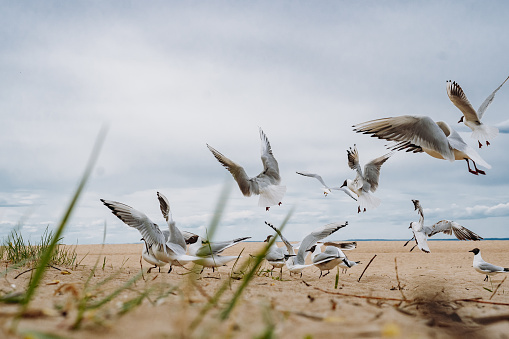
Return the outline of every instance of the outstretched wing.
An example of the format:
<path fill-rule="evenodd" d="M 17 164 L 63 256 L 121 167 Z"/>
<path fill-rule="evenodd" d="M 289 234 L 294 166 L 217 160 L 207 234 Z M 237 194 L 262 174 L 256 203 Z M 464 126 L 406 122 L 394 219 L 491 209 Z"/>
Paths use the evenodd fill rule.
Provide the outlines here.
<path fill-rule="evenodd" d="M 257 176 L 266 176 L 270 178 L 272 184 L 278 185 L 281 180 L 279 173 L 279 169 L 277 161 L 273 155 L 269 141 L 267 137 L 261 128 L 259 129 L 261 141 L 261 159 L 264 166 L 264 171 Z"/>
<path fill-rule="evenodd" d="M 430 118 L 426 116 L 417 116 L 403 115 L 405 116 L 392 117 L 373 120 L 352 126 L 356 132 L 370 135 L 378 138 L 396 142 L 396 144 L 389 149 L 398 150 L 405 150 L 419 152 L 421 147 L 438 152 L 446 159 L 454 162 L 454 155 L 446 136 L 442 129 Z"/>
<path fill-rule="evenodd" d="M 323 239 L 332 234 L 338 230 L 348 225 L 347 221 L 343 223 L 337 222 L 328 224 L 324 226 L 317 228 L 303 239 L 300 247 L 296 257 L 294 260 L 294 263 L 299 264 L 305 264 L 306 251 L 314 245 L 319 241 Z"/>
<path fill-rule="evenodd" d="M 244 237 L 228 241 L 212 242 L 211 243 L 207 242 L 205 243 L 197 250 L 195 255 L 200 257 L 209 256 L 214 254 L 218 254 L 222 252 L 226 249 L 240 242 L 248 239 L 252 237 Z"/>
<path fill-rule="evenodd" d="M 256 191 L 252 185 L 254 185 L 253 181 L 249 180 L 250 179 L 247 175 L 243 167 L 237 164 L 207 144 L 208 149 L 209 149 L 217 160 L 230 172 L 237 183 L 240 189 L 244 196 L 250 196 Z"/>
<path fill-rule="evenodd" d="M 278 234 L 285 245 L 287 249 L 288 253 L 288 254 L 292 255 L 294 252 L 294 250 L 292 244 L 284 237 L 279 229 L 278 229 L 273 225 L 265 221 L 265 224 L 272 228 Z"/>
<path fill-rule="evenodd" d="M 100 199 L 102 203 L 112 211 L 112 213 L 127 225 L 136 229 L 140 232 L 149 248 L 154 244 L 159 245 L 164 245 L 166 241 L 164 236 L 157 224 L 153 223 L 145 214 L 125 204 L 119 202 Z"/>
<path fill-rule="evenodd" d="M 448 96 L 451 101 L 463 114 L 466 120 L 471 121 L 475 123 L 480 124 L 480 118 L 475 110 L 470 103 L 461 87 L 455 81 L 451 82 L 450 79 L 447 83 L 447 92 Z"/>
<path fill-rule="evenodd" d="M 351 250 L 356 248 L 357 246 L 357 242 L 343 242 L 339 243 L 335 242 L 324 242 L 323 245 L 326 246 L 331 246 L 344 250 Z"/>
<path fill-rule="evenodd" d="M 299 171 L 295 172 L 300 175 L 314 178 L 318 180 L 324 187 L 329 188 L 325 183 L 320 175 L 308 172 L 297 172 Z"/>
<path fill-rule="evenodd" d="M 453 221 L 445 220 L 441 220 L 430 227 L 430 233 L 427 235 L 430 237 L 436 234 L 441 232 L 448 235 L 453 235 L 460 240 L 473 240 L 475 241 L 483 239 L 482 237 Z"/>
<path fill-rule="evenodd" d="M 380 171 L 381 167 L 385 162 L 394 153 L 390 153 L 386 154 L 375 159 L 374 159 L 364 166 L 364 177 L 365 181 L 369 183 L 368 187 L 371 192 L 375 192 L 378 186 L 379 179 L 380 175 Z M 364 191 L 364 186 L 363 189 Z"/>
<path fill-rule="evenodd" d="M 417 210 L 420 217 L 420 218 L 419 222 L 422 226 L 424 222 L 424 218 L 422 206 L 420 204 L 419 200 L 416 200 L 412 199 L 412 201 L 414 205 L 415 210 Z"/>
<path fill-rule="evenodd" d="M 357 172 L 357 175 L 355 181 L 359 182 L 359 186 L 363 184 L 363 176 L 362 169 L 359 162 L 359 155 L 355 144 L 353 150 L 350 146 L 349 150 L 347 150 L 347 154 L 348 162 L 349 167 Z"/>
<path fill-rule="evenodd" d="M 493 91 L 485 100 L 478 109 L 477 112 L 480 120 L 483 116 L 488 106 L 490 105 L 494 98 L 496 93 L 509 79 L 509 77 L 507 77 L 502 84 Z"/>

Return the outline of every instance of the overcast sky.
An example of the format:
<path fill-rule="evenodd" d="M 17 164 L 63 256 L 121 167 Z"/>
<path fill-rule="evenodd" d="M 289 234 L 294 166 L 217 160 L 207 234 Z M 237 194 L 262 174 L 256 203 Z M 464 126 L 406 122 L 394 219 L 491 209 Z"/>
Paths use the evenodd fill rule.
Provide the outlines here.
<path fill-rule="evenodd" d="M 98 163 L 67 229 L 64 243 L 101 243 L 103 228 L 107 225 L 106 243 L 138 243 L 141 234 L 119 221 L 98 199 L 121 201 L 147 214 L 153 221 L 165 227 L 156 196 L 158 190 L 168 197 L 178 227 L 203 235 L 223 186 L 234 181 L 206 148 L 206 142 L 242 166 L 250 176 L 261 172 L 259 126 L 266 132 L 288 191 L 281 204 L 267 212 L 258 206 L 258 197 L 245 198 L 234 183 L 216 238 L 227 239 L 248 235 L 259 241 L 271 233 L 264 220 L 278 226 L 292 207 L 296 209 L 284 232 L 290 240 L 298 240 L 316 227 L 332 222 L 348 220 L 349 226 L 337 232 L 331 239 L 410 238 L 409 222 L 419 220 L 410 199 L 420 199 L 428 225 L 449 218 L 484 237 L 509 237 L 509 156 L 509 83 L 501 88 L 482 121 L 500 127 L 502 133 L 477 152 L 492 166 L 484 177 L 469 174 L 464 160 L 452 163 L 423 154 L 395 153 L 382 167 L 379 189 L 373 194 L 383 201 L 378 208 L 357 215 L 357 204 L 341 192 L 324 198 L 317 181 L 297 175 L 295 171 L 317 172 L 333 187 L 356 175 L 347 165 L 346 149 L 357 144 L 362 165 L 387 152 L 384 141 L 352 132 L 352 125 L 373 119 L 409 114 L 424 115 L 450 123 L 473 148 L 477 143 L 463 124 L 456 124 L 462 114 L 446 96 L 446 79 L 459 82 L 475 109 L 509 74 L 509 4 L 504 1 L 433 1 L 410 3 L 405 1 L 213 2 L 104 2 L 14 2 L 0 4 L 0 156 L 0 237 L 21 223 L 22 232 L 36 241 L 45 228 L 57 226 L 82 174 L 100 127 L 107 123 L 109 129 Z"/>

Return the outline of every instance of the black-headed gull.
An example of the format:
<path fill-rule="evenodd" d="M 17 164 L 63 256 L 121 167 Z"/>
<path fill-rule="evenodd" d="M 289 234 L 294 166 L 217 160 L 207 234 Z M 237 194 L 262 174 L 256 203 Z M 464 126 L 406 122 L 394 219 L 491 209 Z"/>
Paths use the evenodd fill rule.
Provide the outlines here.
<path fill-rule="evenodd" d="M 108 200 L 100 199 L 103 204 L 111 210 L 114 215 L 115 215 L 127 225 L 137 229 L 141 234 L 146 244 L 152 251 L 153 255 L 156 259 L 170 264 L 169 274 L 172 269 L 172 265 L 182 266 L 200 258 L 186 254 L 187 250 L 185 239 L 180 231 L 176 226 L 172 218 L 168 207 L 168 216 L 167 220 L 169 229 L 169 236 L 167 240 L 158 225 L 153 222 L 143 213 L 123 203 Z M 158 197 L 161 202 L 161 196 L 158 191 Z"/>
<path fill-rule="evenodd" d="M 342 269 L 342 273 L 346 273 L 347 269 L 362 263 L 359 261 L 355 261 L 347 259 L 349 258 L 344 254 L 343 250 L 351 250 L 356 248 L 357 244 L 356 242 L 339 243 L 333 242 L 325 242 L 324 245 L 327 246 L 332 246 L 338 248 L 340 255 L 345 258 L 338 264 Z"/>
<path fill-rule="evenodd" d="M 480 249 L 475 248 L 469 251 L 474 253 L 473 264 L 473 268 L 478 272 L 486 275 L 484 281 L 487 281 L 490 276 L 500 273 L 509 273 L 509 268 L 506 268 L 499 266 L 494 265 L 487 262 L 482 259 Z"/>
<path fill-rule="evenodd" d="M 347 220 L 343 223 L 337 222 L 325 225 L 318 228 L 313 231 L 303 239 L 296 255 L 291 255 L 294 251 L 293 247 L 289 241 L 284 238 L 279 230 L 269 223 L 266 223 L 277 232 L 285 244 L 287 248 L 288 253 L 290 253 L 286 258 L 286 266 L 291 273 L 300 273 L 302 278 L 302 272 L 304 268 L 318 264 L 320 264 L 320 262 L 308 264 L 305 263 L 305 259 L 310 249 L 319 241 L 327 237 L 338 230 L 348 225 Z"/>
<path fill-rule="evenodd" d="M 445 159 L 452 162 L 455 160 L 466 160 L 469 172 L 476 175 L 481 174 L 485 175 L 485 172 L 477 168 L 476 163 L 486 168 L 490 169 L 491 167 L 473 148 L 466 144 L 459 134 L 446 123 L 442 121 L 434 122 L 430 117 L 424 116 L 417 116 L 403 115 L 405 116 L 391 117 L 378 119 L 354 125 L 354 131 L 365 134 L 371 134 L 371 136 L 395 142 L 396 143 L 388 147 L 389 149 L 417 153 L 424 152 L 433 157 L 440 159 Z M 472 161 L 475 170 L 471 170 L 469 160 Z"/>
<path fill-rule="evenodd" d="M 265 258 L 272 267 L 271 274 L 272 277 L 272 271 L 276 268 L 280 268 L 280 278 L 282 275 L 282 269 L 285 264 L 285 256 L 289 254 L 286 247 L 278 247 L 275 242 L 274 242 L 267 252 Z M 269 242 L 273 236 L 269 234 L 264 242 Z"/>
<path fill-rule="evenodd" d="M 415 210 L 417 210 L 420 217 L 419 222 L 411 221 L 409 228 L 412 229 L 413 234 L 413 238 L 409 240 L 415 239 L 416 245 L 414 245 L 410 251 L 417 246 L 423 251 L 430 254 L 430 250 L 427 243 L 427 238 L 441 232 L 448 235 L 455 235 L 460 240 L 469 240 L 478 241 L 484 238 L 453 221 L 446 220 L 442 220 L 430 226 L 424 226 L 424 219 L 423 210 L 420 204 L 419 200 L 412 200 Z M 403 245 L 406 246 L 408 242 Z"/>
<path fill-rule="evenodd" d="M 326 196 L 331 193 L 332 193 L 332 190 L 338 190 L 342 191 L 354 200 L 357 201 L 357 199 L 347 187 L 331 187 L 327 186 L 320 175 L 308 172 L 300 171 L 302 172 L 296 172 L 297 174 L 308 177 L 315 178 L 323 185 L 322 190 L 325 196 Z"/>
<path fill-rule="evenodd" d="M 329 274 L 330 270 L 342 263 L 345 265 L 349 264 L 348 261 L 345 261 L 346 257 L 343 252 L 336 247 L 332 246 L 326 246 L 325 250 L 322 253 L 319 245 L 315 245 L 308 250 L 313 252 L 312 261 L 315 266 L 320 269 L 320 278 Z M 327 273 L 323 274 L 323 271 L 327 271 Z"/>
<path fill-rule="evenodd" d="M 369 192 L 375 192 L 378 186 L 381 167 L 384 163 L 392 154 L 392 152 L 384 155 L 372 160 L 364 166 L 364 172 L 363 172 L 359 162 L 359 156 L 355 144 L 354 147 L 347 150 L 348 160 L 348 164 L 351 169 L 355 170 L 357 174 L 354 180 L 346 179 L 341 187 L 346 187 L 358 196 L 358 213 L 362 211 L 365 212 L 366 210 L 378 207 L 380 203 L 380 200 Z"/>
<path fill-rule="evenodd" d="M 481 141 L 486 143 L 487 146 L 491 145 L 488 140 L 498 136 L 499 129 L 493 126 L 488 126 L 482 123 L 481 120 L 487 108 L 493 100 L 497 91 L 502 87 L 509 78 L 509 77 L 504 80 L 504 82 L 498 87 L 486 98 L 477 111 L 473 108 L 461 87 L 455 82 L 450 80 L 446 82 L 447 84 L 447 93 L 449 98 L 452 102 L 463 114 L 458 123 L 464 122 L 463 123 L 472 130 L 471 137 L 478 140 L 479 148 L 483 147 Z"/>
<path fill-rule="evenodd" d="M 195 242 L 189 245 L 189 255 L 195 256 L 201 258 L 193 262 L 204 267 L 208 267 L 215 271 L 215 268 L 222 266 L 231 261 L 240 257 L 238 256 L 228 256 L 218 255 L 226 249 L 233 246 L 238 243 L 246 240 L 252 237 L 245 237 L 233 239 L 234 240 L 224 241 L 210 242 L 198 237 Z"/>
<path fill-rule="evenodd" d="M 243 167 L 237 164 L 207 144 L 207 146 L 214 156 L 232 175 L 244 196 L 259 195 L 259 206 L 265 207 L 268 212 L 270 206 L 280 205 L 283 197 L 286 192 L 286 186 L 280 185 L 281 179 L 278 164 L 272 152 L 268 139 L 260 127 L 261 149 L 261 158 L 264 168 L 262 172 L 256 176 L 250 178 L 246 173 Z"/>

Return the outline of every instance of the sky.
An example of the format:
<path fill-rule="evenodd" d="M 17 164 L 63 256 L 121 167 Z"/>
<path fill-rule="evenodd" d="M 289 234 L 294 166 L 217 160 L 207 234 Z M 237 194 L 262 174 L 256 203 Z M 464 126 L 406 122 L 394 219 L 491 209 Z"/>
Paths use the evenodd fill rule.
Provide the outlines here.
<path fill-rule="evenodd" d="M 422 154 L 397 152 L 382 166 L 379 186 L 374 195 L 382 201 L 378 208 L 357 214 L 357 204 L 341 192 L 324 197 L 317 180 L 296 175 L 296 170 L 319 173 L 330 186 L 337 186 L 356 175 L 347 165 L 347 149 L 357 144 L 361 165 L 388 152 L 383 141 L 353 132 L 352 125 L 378 118 L 405 115 L 424 115 L 447 122 L 475 149 L 477 143 L 466 126 L 457 123 L 462 114 L 446 96 L 446 80 L 458 81 L 475 109 L 509 74 L 507 33 L 509 29 L 509 4 L 504 1 L 435 1 L 419 2 L 393 1 L 256 1 L 172 2 L 85 1 L 3 2 L 0 6 L 0 155 L 0 239 L 15 228 L 34 241 L 48 228 L 57 227 L 82 175 L 100 129 L 107 125 L 108 132 L 93 172 L 68 225 L 63 242 L 70 244 L 101 244 L 106 226 L 106 243 L 139 243 L 140 232 L 123 224 L 98 199 L 121 201 L 141 211 L 162 228 L 166 227 L 155 193 L 159 191 L 169 199 L 177 227 L 205 236 L 223 186 L 231 189 L 215 238 L 225 240 L 243 236 L 262 241 L 271 231 L 263 222 L 279 226 L 290 210 L 294 211 L 283 233 L 291 240 L 299 240 L 318 226 L 344 220 L 350 223 L 329 239 L 410 239 L 409 223 L 419 219 L 410 199 L 421 200 L 427 226 L 443 219 L 453 220 L 484 237 L 509 238 L 509 160 L 505 146 L 509 145 L 509 83 L 500 89 L 482 121 L 500 128 L 500 134 L 478 152 L 492 167 L 484 177 L 470 174 L 464 161 L 447 162 Z M 259 128 L 263 129 L 269 139 L 287 192 L 281 204 L 267 211 L 258 206 L 258 196 L 244 197 L 231 177 L 206 148 L 207 143 L 243 167 L 251 177 L 261 172 Z"/>

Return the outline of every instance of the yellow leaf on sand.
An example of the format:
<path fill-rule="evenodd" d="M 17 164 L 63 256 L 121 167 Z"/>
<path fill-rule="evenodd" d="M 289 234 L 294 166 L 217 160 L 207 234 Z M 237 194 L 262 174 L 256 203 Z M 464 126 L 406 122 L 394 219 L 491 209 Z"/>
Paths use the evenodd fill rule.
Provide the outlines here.
<path fill-rule="evenodd" d="M 399 337 L 401 332 L 400 328 L 397 324 L 393 323 L 386 323 L 383 327 L 381 333 L 382 331 L 382 336 L 388 338 L 394 338 Z"/>
<path fill-rule="evenodd" d="M 63 271 L 61 271 L 62 276 L 63 275 L 68 275 L 72 273 L 66 270 Z"/>
<path fill-rule="evenodd" d="M 55 285 L 60 283 L 60 280 L 53 280 L 53 281 L 46 284 L 47 285 Z"/>
<path fill-rule="evenodd" d="M 346 320 L 342 317 L 337 317 L 332 316 L 328 317 L 326 317 L 322 320 L 325 322 L 334 323 L 341 323 L 345 321 Z"/>

